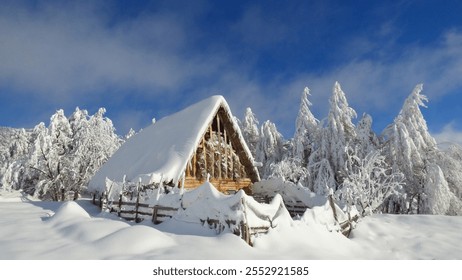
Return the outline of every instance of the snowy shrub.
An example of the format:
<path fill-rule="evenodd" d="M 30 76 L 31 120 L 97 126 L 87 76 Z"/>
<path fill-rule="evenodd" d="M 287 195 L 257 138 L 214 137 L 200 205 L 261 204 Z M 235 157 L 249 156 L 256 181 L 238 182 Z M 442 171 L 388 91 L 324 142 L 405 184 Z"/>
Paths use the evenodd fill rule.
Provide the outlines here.
<path fill-rule="evenodd" d="M 352 207 L 356 207 L 359 212 L 363 216 L 376 212 L 380 209 L 382 205 L 392 194 L 396 195 L 400 194 L 396 191 L 403 185 L 403 175 L 398 172 L 394 172 L 389 167 L 385 161 L 385 157 L 381 155 L 379 151 L 370 152 L 366 157 L 362 159 L 357 156 L 354 150 L 348 148 L 346 165 L 348 172 L 346 177 L 340 188 L 336 193 L 337 198 L 348 208 Z"/>
<path fill-rule="evenodd" d="M 310 176 L 307 168 L 302 166 L 299 158 L 289 158 L 273 164 L 271 166 L 272 173 L 269 177 L 269 179 L 274 178 L 281 178 L 285 180 L 285 181 L 289 181 L 295 183 L 295 184 L 300 183 L 306 186 Z"/>

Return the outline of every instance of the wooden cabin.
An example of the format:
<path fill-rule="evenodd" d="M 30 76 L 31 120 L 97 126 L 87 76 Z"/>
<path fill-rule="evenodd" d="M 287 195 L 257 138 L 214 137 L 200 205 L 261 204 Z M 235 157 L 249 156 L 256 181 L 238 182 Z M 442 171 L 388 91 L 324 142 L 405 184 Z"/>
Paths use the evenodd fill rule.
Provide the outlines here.
<path fill-rule="evenodd" d="M 99 191 L 104 187 L 106 178 L 117 182 L 140 182 L 143 186 L 155 186 L 161 183 L 167 185 L 193 189 L 204 183 L 208 179 L 219 190 L 226 193 L 230 193 L 243 189 L 248 189 L 253 182 L 259 181 L 259 175 L 250 152 L 232 115 L 226 100 L 221 96 L 213 96 L 206 99 L 158 121 L 132 137 L 106 162 L 90 181 L 89 189 Z"/>

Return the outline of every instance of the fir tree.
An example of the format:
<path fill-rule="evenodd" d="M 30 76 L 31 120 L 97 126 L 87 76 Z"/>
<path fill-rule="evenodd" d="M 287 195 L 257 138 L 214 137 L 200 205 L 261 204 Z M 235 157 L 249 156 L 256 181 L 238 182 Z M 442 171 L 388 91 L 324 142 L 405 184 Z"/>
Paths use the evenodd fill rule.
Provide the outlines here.
<path fill-rule="evenodd" d="M 312 105 L 308 98 L 310 95 L 310 91 L 308 87 L 305 87 L 301 97 L 300 107 L 298 115 L 296 121 L 296 125 L 295 132 L 293 140 L 293 157 L 298 159 L 302 167 L 306 167 L 308 163 L 308 159 L 310 155 L 312 150 L 315 149 L 315 143 L 318 132 L 318 121 L 311 112 L 309 107 Z"/>
<path fill-rule="evenodd" d="M 260 141 L 257 147 L 256 154 L 256 160 L 263 164 L 259 171 L 262 178 L 268 178 L 272 173 L 272 165 L 273 165 L 279 162 L 283 159 L 284 149 L 284 141 L 282 135 L 278 131 L 275 124 L 269 121 L 265 121 L 262 126 L 260 136 Z"/>
<path fill-rule="evenodd" d="M 256 153 L 258 143 L 259 145 L 260 139 L 260 135 L 258 127 L 259 123 L 256 117 L 252 111 L 250 107 L 247 107 L 243 119 L 240 123 L 241 128 L 244 139 L 248 145 L 250 151 L 253 157 L 256 158 Z"/>

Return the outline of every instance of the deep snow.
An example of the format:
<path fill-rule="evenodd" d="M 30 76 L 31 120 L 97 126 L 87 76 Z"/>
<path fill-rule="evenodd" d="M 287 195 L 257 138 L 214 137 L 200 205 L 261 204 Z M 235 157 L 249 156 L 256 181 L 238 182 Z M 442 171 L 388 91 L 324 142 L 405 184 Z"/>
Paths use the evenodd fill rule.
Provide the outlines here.
<path fill-rule="evenodd" d="M 330 232 L 314 219 L 315 215 L 305 215 L 302 219 L 271 230 L 268 234 L 258 236 L 255 240 L 254 247 L 250 247 L 238 237 L 230 233 L 216 235 L 214 231 L 196 224 L 170 220 L 158 225 L 153 225 L 148 222 L 138 225 L 119 220 L 112 214 L 102 213 L 87 200 L 66 203 L 36 201 L 17 192 L 0 194 L 0 259 L 159 259 L 361 259 L 462 259 L 462 217 L 435 216 L 375 215 L 366 218 L 359 222 L 350 239 L 346 238 L 337 232 Z"/>

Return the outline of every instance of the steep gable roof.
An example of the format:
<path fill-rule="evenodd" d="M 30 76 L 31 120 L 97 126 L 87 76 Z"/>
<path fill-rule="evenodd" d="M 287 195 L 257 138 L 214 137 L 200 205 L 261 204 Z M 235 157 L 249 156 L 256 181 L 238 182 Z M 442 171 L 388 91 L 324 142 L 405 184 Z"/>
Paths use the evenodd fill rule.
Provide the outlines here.
<path fill-rule="evenodd" d="M 254 174 L 249 175 L 259 181 L 258 171 L 253 166 L 253 158 L 243 139 L 239 128 L 233 118 L 226 100 L 221 96 L 212 96 L 180 111 L 164 118 L 151 125 L 132 137 L 102 166 L 89 183 L 89 190 L 98 190 L 105 185 L 105 179 L 109 178 L 113 181 L 123 182 L 125 176 L 126 181 L 136 182 L 140 180 L 144 184 L 156 183 L 161 181 L 166 182 L 178 182 L 183 174 L 187 165 L 208 127 L 220 108 L 223 109 L 237 139 L 241 154 L 252 167 Z"/>

